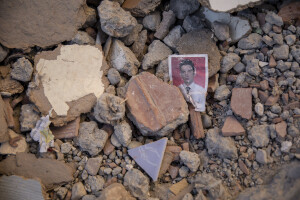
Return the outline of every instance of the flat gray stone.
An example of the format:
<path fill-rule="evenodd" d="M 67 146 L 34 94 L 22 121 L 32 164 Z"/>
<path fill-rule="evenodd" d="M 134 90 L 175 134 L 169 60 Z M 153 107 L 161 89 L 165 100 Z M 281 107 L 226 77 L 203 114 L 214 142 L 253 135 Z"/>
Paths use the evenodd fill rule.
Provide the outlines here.
<path fill-rule="evenodd" d="M 172 10 L 175 14 L 178 19 L 183 19 L 190 14 L 194 12 L 199 8 L 200 4 L 197 0 L 171 0 L 170 3 L 170 10 Z"/>
<path fill-rule="evenodd" d="M 155 12 L 153 13 L 148 15 L 143 18 L 143 26 L 148 29 L 152 31 L 156 31 L 156 30 L 158 27 L 161 21 L 161 19 L 160 12 Z"/>
<path fill-rule="evenodd" d="M 255 125 L 257 126 L 253 126 L 249 132 L 248 130 L 248 137 L 251 142 L 252 140 L 252 145 L 256 147 L 266 147 L 268 145 L 269 141 L 270 134 L 269 131 L 269 126 L 265 125 Z"/>
<path fill-rule="evenodd" d="M 225 73 L 226 73 L 233 68 L 236 64 L 240 62 L 241 58 L 237 54 L 233 53 L 229 53 L 223 57 L 221 63 L 221 67 L 220 72 Z"/>
<path fill-rule="evenodd" d="M 288 59 L 289 55 L 289 46 L 284 44 L 285 45 L 275 46 L 273 48 L 273 55 L 276 60 L 284 60 Z"/>
<path fill-rule="evenodd" d="M 254 33 L 250 34 L 248 37 L 241 39 L 238 43 L 238 48 L 244 49 L 245 50 L 256 49 L 261 47 L 262 43 L 262 36 L 256 33 Z"/>

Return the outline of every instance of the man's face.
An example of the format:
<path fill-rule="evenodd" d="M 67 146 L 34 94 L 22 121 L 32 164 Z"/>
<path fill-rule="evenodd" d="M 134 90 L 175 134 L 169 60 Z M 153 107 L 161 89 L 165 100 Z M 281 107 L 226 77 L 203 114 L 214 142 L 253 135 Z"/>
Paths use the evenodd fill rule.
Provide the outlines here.
<path fill-rule="evenodd" d="M 181 69 L 180 71 L 181 77 L 186 85 L 190 85 L 194 80 L 194 76 L 195 76 L 192 66 L 188 65 L 184 65 L 180 67 L 182 68 Z"/>

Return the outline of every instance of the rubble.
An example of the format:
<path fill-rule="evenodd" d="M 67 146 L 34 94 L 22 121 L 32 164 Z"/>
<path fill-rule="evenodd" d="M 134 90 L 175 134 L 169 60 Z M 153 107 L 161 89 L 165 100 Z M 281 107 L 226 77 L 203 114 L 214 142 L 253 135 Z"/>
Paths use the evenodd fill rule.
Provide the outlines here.
<path fill-rule="evenodd" d="M 76 34 L 69 43 L 70 44 L 87 45 L 95 45 L 95 40 L 86 32 L 82 31 L 78 31 Z"/>
<path fill-rule="evenodd" d="M 124 186 L 128 188 L 131 194 L 135 197 L 143 199 L 148 197 L 149 187 L 149 181 L 147 177 L 140 171 L 136 169 L 132 169 L 127 172 L 124 177 Z"/>
<path fill-rule="evenodd" d="M 232 92 L 231 101 L 231 107 L 233 112 L 243 118 L 247 119 L 251 119 L 252 115 L 252 89 L 250 88 L 233 88 Z"/>
<path fill-rule="evenodd" d="M 83 150 L 81 151 L 88 151 L 91 156 L 95 156 L 103 150 L 101 149 L 103 149 L 107 139 L 108 139 L 108 135 L 107 134 L 104 130 L 98 129 L 97 124 L 96 122 L 92 121 L 90 122 L 84 122 L 80 123 L 79 134 L 77 138 L 74 138 L 75 143 Z"/>
<path fill-rule="evenodd" d="M 70 2 L 63 1 L 55 2 L 49 2 L 33 1 L 25 2 L 17 0 L 12 1 L 1 4 L 0 13 L 2 13 L 0 20 L 1 27 L 0 36 L 0 43 L 9 48 L 19 48 L 19 49 L 36 46 L 45 47 L 55 45 L 61 42 L 71 40 L 76 33 L 78 28 L 83 24 L 86 18 L 83 8 L 86 2 L 82 0 L 78 0 Z M 42 9 L 43 11 L 43 15 L 39 14 Z M 53 12 L 54 9 L 58 12 Z"/>
<path fill-rule="evenodd" d="M 124 8 L 126 10 L 130 11 L 133 16 L 138 17 L 143 17 L 148 14 L 152 11 L 154 11 L 157 6 L 161 3 L 161 0 L 151 0 L 153 1 L 145 0 L 139 0 L 135 1 L 131 0 L 125 0 L 123 4 L 122 3 L 122 8 Z"/>
<path fill-rule="evenodd" d="M 250 141 L 252 141 L 253 146 L 258 147 L 265 147 L 267 146 L 269 142 L 270 132 L 270 127 L 266 125 L 256 125 L 255 127 L 254 125 L 248 133 L 248 137 Z"/>
<path fill-rule="evenodd" d="M 229 116 L 225 119 L 224 126 L 222 128 L 222 132 L 223 136 L 234 136 L 243 135 L 245 134 L 245 130 L 241 124 L 239 122 L 234 116 Z"/>
<path fill-rule="evenodd" d="M 24 88 L 19 82 L 8 77 L 4 79 L 0 78 L 0 92 L 2 95 L 9 96 L 13 96 L 11 95 L 22 93 L 24 90 Z"/>
<path fill-rule="evenodd" d="M 27 131 L 31 131 L 35 126 L 37 121 L 38 121 L 40 117 L 39 113 L 36 108 L 33 104 L 24 104 L 23 106 L 22 104 L 21 111 L 20 119 L 21 131 L 23 132 Z"/>
<path fill-rule="evenodd" d="M 32 72 L 33 74 L 33 69 L 32 65 L 29 60 L 25 59 L 27 58 L 21 57 L 23 58 L 20 58 L 14 63 L 12 65 L 13 68 L 11 72 L 11 77 L 16 80 L 24 82 L 30 81 L 31 80 Z"/>
<path fill-rule="evenodd" d="M 5 176 L 5 175 L 0 178 L 0 190 L 1 198 L 6 199 L 22 199 L 25 197 L 29 199 L 46 199 L 48 195 L 46 194 L 44 186 L 42 185 L 40 181 L 32 179 L 25 179 L 24 177 L 18 176 L 12 175 L 14 176 Z M 21 189 L 15 189 L 17 188 L 23 188 Z"/>
<path fill-rule="evenodd" d="M 73 180 L 73 169 L 65 163 L 55 160 L 47 158 L 41 158 L 37 159 L 34 154 L 22 153 L 17 153 L 16 156 L 11 156 L 0 162 L 0 174 L 10 175 L 15 174 L 13 175 L 23 176 L 30 179 L 33 178 L 39 178 L 44 186 L 48 189 L 52 188 L 56 185 L 60 185 L 69 182 Z"/>
<path fill-rule="evenodd" d="M 190 104 L 189 105 L 190 117 L 189 122 L 191 130 L 192 133 L 195 139 L 205 138 L 205 135 L 203 127 L 202 120 L 200 112 L 195 111 L 195 107 Z"/>
<path fill-rule="evenodd" d="M 0 45 L 0 62 L 2 62 L 6 57 L 8 53 L 8 51 Z"/>
<path fill-rule="evenodd" d="M 94 194 L 99 191 L 103 189 L 104 187 L 105 180 L 104 179 L 102 176 L 97 175 L 95 176 L 88 176 L 88 179 L 86 180 L 86 184 L 90 186 L 91 192 Z"/>
<path fill-rule="evenodd" d="M 238 155 L 237 153 L 237 149 L 232 138 L 227 137 L 223 137 L 219 132 L 220 132 L 218 128 L 213 128 L 215 129 L 209 129 L 207 135 L 206 133 L 206 137 L 205 141 L 207 146 L 208 152 L 209 155 L 215 154 L 219 157 L 223 159 L 224 158 L 233 159 L 237 159 Z"/>
<path fill-rule="evenodd" d="M 227 3 L 219 0 L 198 0 L 201 4 L 202 6 L 209 7 L 209 8 L 218 12 L 230 12 L 239 11 L 247 8 L 248 7 L 253 7 L 254 5 L 258 5 L 263 1 L 259 0 L 250 0 L 238 1 L 230 2 L 230 4 Z"/>
<path fill-rule="evenodd" d="M 142 66 L 143 70 L 146 70 L 153 67 L 158 64 L 163 60 L 167 58 L 168 56 L 172 54 L 172 51 L 163 43 L 159 40 L 154 40 L 151 44 L 148 49 L 148 53 L 144 56 L 144 58 L 142 62 Z"/>
<path fill-rule="evenodd" d="M 220 101 L 227 99 L 231 93 L 227 86 L 226 85 L 222 85 L 218 87 L 215 91 L 214 98 Z"/>
<path fill-rule="evenodd" d="M 153 13 L 152 13 L 148 15 L 143 18 L 143 26 L 148 29 L 152 31 L 156 31 L 156 30 L 158 27 L 161 21 L 161 17 L 159 12 L 155 12 Z"/>
<path fill-rule="evenodd" d="M 180 91 L 177 87 L 166 84 L 149 73 L 144 72 L 139 75 L 134 77 L 129 81 L 127 90 L 126 95 L 127 100 L 126 105 L 129 111 L 128 116 L 131 120 L 137 127 L 144 136 L 164 136 L 169 133 L 173 130 L 179 125 L 187 122 L 188 118 L 188 108 L 186 103 Z M 150 109 L 154 112 L 149 112 Z"/>
<path fill-rule="evenodd" d="M 51 117 L 51 122 L 56 126 L 60 126 L 77 118 L 81 113 L 85 113 L 90 111 L 96 100 L 104 91 L 103 84 L 101 79 L 102 75 L 101 69 L 103 57 L 101 51 L 96 48 L 91 46 L 68 45 L 59 47 L 53 51 L 41 53 L 35 57 L 36 68 L 38 72 L 35 76 L 35 81 L 30 83 L 29 89 L 27 90 L 27 94 L 32 102 L 36 105 L 43 115 L 45 116 L 52 107 L 54 109 Z M 84 78 L 88 75 L 89 79 Z M 83 54 L 89 55 L 83 57 Z"/>
<path fill-rule="evenodd" d="M 262 43 L 262 36 L 256 33 L 251 33 L 249 36 L 240 40 L 239 39 L 238 46 L 240 48 L 246 50 L 256 49 L 261 47 Z"/>
<path fill-rule="evenodd" d="M 112 94 L 105 93 L 100 96 L 100 97 L 97 101 L 97 102 L 94 108 L 94 115 L 97 121 L 102 122 L 100 123 L 105 123 L 113 125 L 115 124 L 123 118 L 125 114 L 125 106 L 124 99 L 121 98 L 117 96 L 112 95 Z"/>
<path fill-rule="evenodd" d="M 172 193 L 176 195 L 180 193 L 182 190 L 188 186 L 188 183 L 186 179 L 182 179 L 182 180 L 172 185 L 169 189 Z"/>
<path fill-rule="evenodd" d="M 9 136 L 8 131 L 9 131 L 8 126 L 7 119 L 6 121 L 7 117 L 7 112 L 5 108 L 5 104 L 0 94 L 0 123 L 1 127 L 0 132 L 0 141 L 1 143 L 5 142 L 9 140 Z"/>
<path fill-rule="evenodd" d="M 136 75 L 140 63 L 137 59 L 133 52 L 120 41 L 118 40 L 114 40 L 112 45 L 111 48 L 110 54 L 108 57 L 109 62 L 111 65 L 112 66 L 119 71 L 119 72 L 128 74 L 130 76 Z"/>
<path fill-rule="evenodd" d="M 180 39 L 178 43 L 177 50 L 180 54 L 208 54 L 208 64 L 209 78 L 216 74 L 220 69 L 220 64 L 221 56 L 215 43 L 211 38 L 212 34 L 212 32 L 206 29 L 203 29 L 199 31 L 194 31 L 184 34 Z"/>
<path fill-rule="evenodd" d="M 220 72 L 222 73 L 226 73 L 233 68 L 236 64 L 240 62 L 240 58 L 237 54 L 233 53 L 230 53 L 223 57 L 223 58 L 221 62 L 221 67 Z"/>
<path fill-rule="evenodd" d="M 114 37 L 124 37 L 130 34 L 133 29 L 137 24 L 137 22 L 135 18 L 131 16 L 131 14 L 120 7 L 119 3 L 106 0 L 101 2 L 97 9 L 99 14 L 101 25 L 101 29 L 107 34 Z"/>
<path fill-rule="evenodd" d="M 121 145 L 127 147 L 131 141 L 132 137 L 132 131 L 130 125 L 125 121 L 123 121 L 114 126 L 114 133 L 113 133 L 118 140 Z"/>
<path fill-rule="evenodd" d="M 299 163 L 297 162 L 292 162 L 292 163 L 282 166 L 280 170 L 275 170 L 268 183 L 261 186 L 252 188 L 248 188 L 240 193 L 238 197 L 236 198 L 239 200 L 250 198 L 254 200 L 258 200 L 263 198 L 267 199 L 271 198 L 275 200 L 278 200 L 283 198 L 286 199 L 292 199 L 297 198 L 298 193 L 299 189 L 299 177 L 297 176 L 299 169 Z"/>
<path fill-rule="evenodd" d="M 168 34 L 163 40 L 163 42 L 167 45 L 172 49 L 176 49 L 176 47 L 178 43 L 179 39 L 180 39 L 184 32 L 183 28 L 179 25 L 177 26 L 175 26 Z"/>
<path fill-rule="evenodd" d="M 50 131 L 51 129 L 53 136 L 54 134 L 55 139 L 72 138 L 79 136 L 78 135 L 79 129 L 80 119 L 78 116 L 78 118 L 70 122 L 66 125 L 61 127 L 50 127 Z"/>
<path fill-rule="evenodd" d="M 21 152 L 26 152 L 28 151 L 28 147 L 27 143 L 25 139 L 26 138 L 19 134 L 16 134 L 13 130 L 9 129 L 8 130 L 8 136 L 9 134 L 10 141 L 5 142 L 1 143 L 0 150 L 0 154 L 15 154 Z M 12 143 L 13 145 L 13 146 L 11 145 Z"/>
<path fill-rule="evenodd" d="M 159 39 L 163 39 L 168 33 L 169 32 L 169 28 L 175 23 L 176 19 L 174 12 L 171 10 L 167 11 L 169 12 L 164 11 L 162 14 L 163 18 L 161 22 L 158 27 L 157 29 L 156 27 L 156 31 L 154 35 L 154 36 Z"/>
<path fill-rule="evenodd" d="M 130 194 L 124 187 L 122 184 L 118 183 L 114 183 L 104 189 L 101 194 L 98 200 L 114 200 L 119 199 L 130 200 L 134 200 L 134 199 Z"/>

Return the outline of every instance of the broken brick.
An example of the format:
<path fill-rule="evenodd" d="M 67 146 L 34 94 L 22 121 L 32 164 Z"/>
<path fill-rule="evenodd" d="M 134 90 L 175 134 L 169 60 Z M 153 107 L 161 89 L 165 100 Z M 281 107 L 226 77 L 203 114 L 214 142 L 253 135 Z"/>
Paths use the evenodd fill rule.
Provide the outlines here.
<path fill-rule="evenodd" d="M 203 138 L 205 137 L 204 132 L 202 121 L 201 113 L 196 111 L 193 105 L 189 104 L 190 118 L 189 122 L 191 130 L 192 133 L 196 140 L 197 139 Z"/>
<path fill-rule="evenodd" d="M 186 142 L 182 144 L 181 145 L 183 150 L 188 151 L 189 151 L 189 144 L 190 143 Z"/>
<path fill-rule="evenodd" d="M 160 169 L 159 173 L 159 177 L 165 174 L 169 168 L 169 167 L 172 162 L 174 157 L 173 153 L 169 152 L 170 151 L 165 151 L 164 155 Z"/>
<path fill-rule="evenodd" d="M 278 99 L 279 99 L 279 95 L 274 96 L 272 95 L 270 96 L 269 96 L 265 103 L 266 106 L 272 106 L 277 103 Z"/>
<path fill-rule="evenodd" d="M 251 119 L 252 115 L 252 88 L 233 88 L 232 91 L 231 103 L 231 107 L 234 113 L 246 119 Z"/>
<path fill-rule="evenodd" d="M 230 116 L 228 117 L 227 117 L 224 123 L 224 125 L 222 129 L 222 132 L 223 136 L 234 136 L 243 135 L 245 134 L 245 130 L 239 122 L 234 116 Z"/>
<path fill-rule="evenodd" d="M 182 179 L 182 180 L 172 185 L 169 189 L 172 193 L 176 195 L 180 193 L 182 190 L 188 186 L 188 183 L 186 179 Z"/>
<path fill-rule="evenodd" d="M 277 65 L 277 64 L 274 57 L 271 55 L 269 59 L 269 67 L 276 67 Z"/>

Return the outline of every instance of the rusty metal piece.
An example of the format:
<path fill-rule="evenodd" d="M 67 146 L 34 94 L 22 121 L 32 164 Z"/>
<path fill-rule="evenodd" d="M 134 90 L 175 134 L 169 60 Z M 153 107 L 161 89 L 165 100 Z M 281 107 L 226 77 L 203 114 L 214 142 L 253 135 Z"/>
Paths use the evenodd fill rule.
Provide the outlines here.
<path fill-rule="evenodd" d="M 20 136 L 16 136 L 18 137 L 10 138 L 9 143 L 12 147 L 18 147 L 18 146 L 17 142 L 21 139 L 23 138 Z"/>

